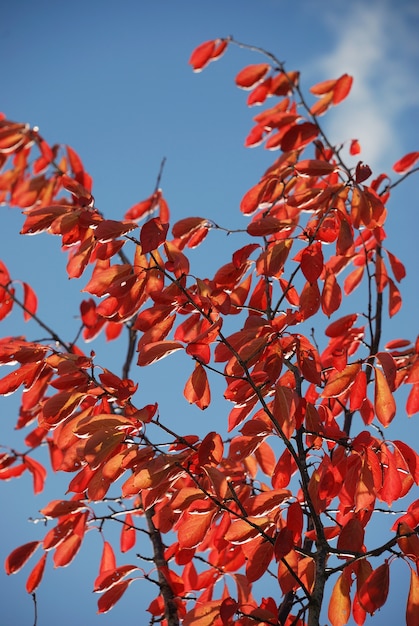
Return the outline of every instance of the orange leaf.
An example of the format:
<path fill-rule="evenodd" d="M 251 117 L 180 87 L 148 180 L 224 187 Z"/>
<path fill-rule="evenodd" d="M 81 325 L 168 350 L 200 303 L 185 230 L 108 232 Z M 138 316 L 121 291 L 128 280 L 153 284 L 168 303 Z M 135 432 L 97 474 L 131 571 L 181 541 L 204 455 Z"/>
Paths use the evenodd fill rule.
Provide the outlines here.
<path fill-rule="evenodd" d="M 265 63 L 261 64 L 250 65 L 241 70 L 237 75 L 235 81 L 237 86 L 244 89 L 251 89 L 254 85 L 262 80 L 270 69 L 270 65 Z"/>
<path fill-rule="evenodd" d="M 26 584 L 26 589 L 28 593 L 33 593 L 40 583 L 42 579 L 43 574 L 45 567 L 47 555 L 45 552 L 44 554 L 35 566 L 28 577 Z"/>
<path fill-rule="evenodd" d="M 417 626 L 419 611 L 419 577 L 415 570 L 411 568 L 411 574 L 410 585 L 407 604 L 406 611 L 406 626 Z"/>
<path fill-rule="evenodd" d="M 271 523 L 271 520 L 267 517 L 252 517 L 250 516 L 245 519 L 239 519 L 232 522 L 225 535 L 226 540 L 238 545 L 246 543 L 252 539 L 259 535 L 260 531 L 267 525 Z M 250 526 L 248 521 L 252 522 L 257 527 Z"/>
<path fill-rule="evenodd" d="M 98 613 L 101 614 L 105 613 L 111 609 L 120 599 L 125 592 L 128 587 L 133 580 L 134 579 L 128 579 L 120 582 L 115 585 L 103 594 L 98 601 Z"/>
<path fill-rule="evenodd" d="M 351 607 L 350 594 L 350 585 L 347 576 L 343 572 L 338 578 L 333 588 L 329 604 L 328 613 L 328 617 L 332 626 L 345 626 L 349 620 Z"/>
<path fill-rule="evenodd" d="M 206 372 L 204 368 L 200 363 L 196 363 L 195 368 L 187 382 L 184 389 L 184 395 L 188 402 L 196 405 L 203 410 L 209 406 L 210 402 L 210 390 Z"/>
<path fill-rule="evenodd" d="M 209 511 L 194 513 L 189 513 L 184 519 L 183 517 L 178 532 L 178 540 L 181 547 L 190 549 L 200 545 L 205 538 L 216 512 L 214 508 Z"/>
<path fill-rule="evenodd" d="M 10 553 L 6 559 L 5 564 L 5 570 L 8 575 L 18 572 L 24 565 L 38 547 L 40 543 L 39 541 L 32 541 L 21 546 L 17 548 Z"/>
<path fill-rule="evenodd" d="M 404 174 L 410 170 L 413 166 L 419 159 L 419 152 L 412 152 L 405 155 L 393 165 L 393 169 L 396 173 L 400 174 Z"/>
<path fill-rule="evenodd" d="M 342 372 L 335 372 L 330 376 L 326 385 L 321 395 L 326 398 L 337 397 L 343 394 L 354 382 L 358 373 L 362 366 L 358 363 L 354 363 L 346 366 Z"/>
<path fill-rule="evenodd" d="M 374 403 L 375 411 L 377 418 L 383 426 L 387 427 L 393 419 L 396 413 L 396 404 L 388 383 L 386 378 L 381 370 L 375 367 L 375 380 Z"/>

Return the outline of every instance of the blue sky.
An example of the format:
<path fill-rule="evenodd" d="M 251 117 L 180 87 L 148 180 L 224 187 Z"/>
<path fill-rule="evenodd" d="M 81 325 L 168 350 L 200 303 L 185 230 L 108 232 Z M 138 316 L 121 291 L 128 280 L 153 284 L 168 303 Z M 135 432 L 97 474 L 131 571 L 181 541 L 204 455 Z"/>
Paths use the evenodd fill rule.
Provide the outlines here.
<path fill-rule="evenodd" d="M 178 1 L 64 2 L 17 0 L 1 10 L 0 53 L 3 60 L 0 108 L 9 118 L 37 125 L 48 142 L 70 144 L 80 155 L 93 178 L 96 204 L 107 217 L 119 219 L 128 208 L 152 192 L 162 157 L 167 157 L 162 184 L 174 221 L 189 215 L 202 215 L 230 227 L 244 222 L 237 209 L 241 197 L 276 156 L 259 148 L 249 150 L 242 147 L 256 111 L 246 108 L 246 95 L 234 86 L 234 76 L 243 66 L 260 60 L 249 52 L 231 48 L 223 58 L 195 76 L 187 63 L 192 49 L 204 40 L 230 35 L 274 52 L 289 68 L 302 70 L 302 87 L 349 72 L 355 80 L 350 98 L 323 121 L 333 141 L 359 139 L 363 148 L 361 158 L 378 174 L 407 152 L 419 149 L 419 40 L 419 6 L 413 0 L 337 1 L 317 0 L 246 0 Z M 74 336 L 82 283 L 65 278 L 65 257 L 59 251 L 59 241 L 51 236 L 18 237 L 23 218 L 17 210 L 1 206 L 0 255 L 14 277 L 30 282 L 40 296 L 40 316 L 65 335 Z M 97 598 L 90 592 L 98 567 L 100 540 L 93 532 L 88 544 L 70 568 L 54 571 L 50 567 L 38 592 L 39 626 L 81 623 L 109 625 L 123 619 L 126 626 L 147 623 L 143 615 L 151 597 L 147 583 L 135 584 L 109 615 L 95 616 Z M 417 240 L 417 181 L 412 178 L 393 192 L 387 229 L 389 249 L 401 257 L 411 275 L 402 283 L 404 303 L 401 313 L 385 328 L 388 338 L 417 336 L 417 270 L 419 259 Z M 17 481 L 0 485 L 3 513 L 0 517 L 0 564 L 12 547 L 44 535 L 46 529 L 27 523 L 47 501 L 60 496 L 60 477 L 50 479 L 46 492 L 34 498 L 27 476 Z M 188 411 L 181 393 L 190 369 L 182 362 L 165 360 L 160 371 L 140 372 L 140 388 L 145 403 L 159 400 L 162 412 L 172 411 L 174 420 L 185 420 L 185 428 L 207 428 L 208 416 Z M 24 590 L 25 572 L 8 578 L 0 570 L 0 624 L 32 624 L 33 603 Z M 379 619 L 398 620 L 404 615 L 407 567 L 391 569 L 396 591 Z M 1 399 L 1 439 L 17 446 L 20 438 L 12 432 L 19 398 Z M 229 242 L 216 234 L 216 259 L 213 252 L 196 260 L 207 274 L 223 254 L 227 262 Z M 23 333 L 39 338 L 39 330 L 14 316 L 2 324 L 1 335 Z M 419 432 L 417 421 L 399 417 L 397 436 L 417 440 Z M 110 346 L 111 366 L 117 371 L 122 358 L 116 346 Z M 94 348 L 103 361 L 108 349 L 99 342 Z M 215 419 L 224 409 L 221 403 L 212 411 Z"/>

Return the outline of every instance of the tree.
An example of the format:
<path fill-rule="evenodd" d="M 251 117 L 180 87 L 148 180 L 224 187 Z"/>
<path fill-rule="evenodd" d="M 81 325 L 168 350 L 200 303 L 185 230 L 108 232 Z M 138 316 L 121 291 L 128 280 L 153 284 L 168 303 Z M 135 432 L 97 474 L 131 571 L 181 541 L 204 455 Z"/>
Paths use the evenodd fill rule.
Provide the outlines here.
<path fill-rule="evenodd" d="M 151 195 L 128 210 L 121 221 L 106 219 L 95 205 L 90 177 L 72 147 L 50 146 L 35 127 L 0 119 L 1 201 L 24 210 L 23 234 L 50 233 L 60 236 L 70 279 L 88 276 L 79 310 L 80 328 L 76 338 L 64 338 L 37 316 L 37 298 L 29 284 L 12 279 L 5 264 L 0 265 L 0 320 L 21 309 L 25 321 L 33 319 L 48 336 L 48 341 L 5 336 L 0 343 L 0 362 L 15 368 L 0 379 L 1 395 L 23 390 L 17 425 L 25 434 L 22 452 L 4 446 L 0 458 L 0 477 L 5 480 L 30 472 L 35 493 L 42 491 L 48 470 L 34 457 L 47 448 L 51 472 L 68 472 L 70 479 L 64 498 L 46 503 L 40 512 L 48 527 L 43 541 L 31 541 L 12 550 L 5 565 L 8 575 L 19 571 L 37 549 L 41 554 L 26 579 L 26 591 L 35 595 L 48 558 L 59 568 L 72 562 L 91 528 L 103 534 L 103 549 L 94 586 L 100 614 L 111 609 L 131 584 L 142 578 L 151 581 L 158 593 L 149 605 L 150 623 L 197 625 L 317 625 L 325 602 L 331 626 L 344 626 L 351 616 L 359 626 L 386 603 L 391 565 L 397 557 L 404 561 L 412 579 L 407 595 L 406 624 L 416 625 L 419 606 L 419 501 L 412 495 L 419 480 L 419 456 L 409 443 L 385 438 L 385 429 L 396 416 L 396 392 L 408 383 L 407 415 L 419 412 L 419 343 L 404 339 L 382 340 L 383 318 L 395 316 L 402 305 L 398 283 L 406 276 L 402 262 L 385 245 L 386 208 L 393 188 L 418 169 L 419 152 L 409 153 L 395 163 L 396 181 L 381 173 L 372 180 L 372 170 L 360 160 L 355 168 L 347 165 L 348 156 L 360 154 L 359 142 L 334 147 L 318 119 L 348 96 L 353 79 L 346 75 L 314 85 L 306 97 L 299 85 L 299 73 L 288 71 L 272 53 L 228 39 L 209 40 L 194 50 L 189 63 L 198 72 L 235 44 L 263 55 L 263 62 L 247 66 L 236 77 L 237 86 L 249 90 L 248 105 L 275 102 L 256 115 L 246 142 L 247 147 L 263 144 L 280 155 L 244 196 L 240 206 L 247 227 L 228 230 L 206 217 L 190 217 L 170 224 L 169 209 L 160 186 L 164 161 Z M 224 399 L 231 405 L 225 423 L 216 422 L 203 437 L 179 431 L 173 420 L 159 413 L 158 403 L 140 406 L 136 393 L 142 370 L 178 350 L 192 366 L 183 390 L 186 401 L 204 411 L 210 404 L 213 380 L 225 378 Z M 210 243 L 213 229 L 237 238 L 237 248 L 210 279 L 196 277 L 187 255 L 192 248 Z M 115 372 L 83 346 L 101 333 L 126 351 L 122 372 Z M 373 512 L 384 516 L 402 498 L 404 510 L 389 525 L 386 542 L 366 544 Z M 121 525 L 119 552 L 132 554 L 138 534 L 148 539 L 152 557 L 133 556 L 125 565 L 106 535 L 110 523 Z M 274 596 L 259 598 L 255 586 L 267 576 L 277 580 Z M 356 289 L 362 293 L 363 306 L 354 311 L 350 296 Z M 354 432 L 353 416 L 360 415 L 361 430 Z"/>

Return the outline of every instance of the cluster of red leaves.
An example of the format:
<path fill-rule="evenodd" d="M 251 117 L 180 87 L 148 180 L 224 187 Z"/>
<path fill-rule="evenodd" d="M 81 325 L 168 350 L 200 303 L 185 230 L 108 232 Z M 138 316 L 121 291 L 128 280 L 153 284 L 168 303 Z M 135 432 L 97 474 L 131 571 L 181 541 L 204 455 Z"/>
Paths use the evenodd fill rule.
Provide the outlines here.
<path fill-rule="evenodd" d="M 120 548 L 123 553 L 132 549 L 148 511 L 160 533 L 174 532 L 176 539 L 166 550 L 157 571 L 170 588 L 182 623 L 221 626 L 277 623 L 279 604 L 271 597 L 256 601 L 251 586 L 269 570 L 276 573 L 279 594 L 299 593 L 303 608 L 315 585 L 316 555 L 306 550 L 306 541 L 327 544 L 329 555 L 339 554 L 345 565 L 338 565 L 328 612 L 332 626 L 344 626 L 351 614 L 359 626 L 386 602 L 390 559 L 373 570 L 363 538 L 377 500 L 390 506 L 419 482 L 419 456 L 407 443 L 372 436 L 367 428 L 375 419 L 386 428 L 396 415 L 395 391 L 405 382 L 412 385 L 405 408 L 409 416 L 419 411 L 419 344 L 397 339 L 380 352 L 355 313 L 342 315 L 327 325 L 323 350 L 301 332 L 302 324 L 319 312 L 329 318 L 341 309 L 342 300 L 366 280 L 379 301 L 386 292 L 389 316 L 396 315 L 402 303 L 398 285 L 406 273 L 401 261 L 384 247 L 386 208 L 391 189 L 384 174 L 365 184 L 373 173 L 366 164 L 349 170 L 325 139 L 317 117 L 347 97 L 353 80 L 347 75 L 315 85 L 310 91 L 320 99 L 305 107 L 296 72 L 286 72 L 282 67 L 265 63 L 246 67 L 236 77 L 237 86 L 250 90 L 249 106 L 275 97 L 277 104 L 257 115 L 246 145 L 262 143 L 281 154 L 241 201 L 241 212 L 250 217 L 247 242 L 211 278 L 193 279 L 185 250 L 203 243 L 212 223 L 198 216 L 175 222 L 169 235 L 169 209 L 160 189 L 127 211 L 124 221 L 106 220 L 95 206 L 89 177 L 75 151 L 48 145 L 35 129 L 0 118 L 0 200 L 24 209 L 23 235 L 46 231 L 61 237 L 62 247 L 69 253 L 68 276 L 79 279 L 90 263 L 92 274 L 83 290 L 90 296 L 80 304 L 83 339 L 90 342 L 104 329 L 108 340 L 116 339 L 126 323 L 137 338 L 138 366 L 147 366 L 180 349 L 195 362 L 183 392 L 187 401 L 205 410 L 211 402 L 208 368 L 222 368 L 226 383 L 224 397 L 232 404 L 227 430 L 241 429 L 227 442 L 213 430 L 201 439 L 194 435 L 176 435 L 156 418 L 157 405 L 135 406 L 136 383 L 99 366 L 76 345 L 46 346 L 17 336 L 0 340 L 0 362 L 16 368 L 0 380 L 0 395 L 24 389 L 17 427 L 36 426 L 26 437 L 27 453 L 12 451 L 0 455 L 0 479 L 9 479 L 30 471 L 36 492 L 42 491 L 46 470 L 31 454 L 46 442 L 53 471 L 70 472 L 69 499 L 50 502 L 40 512 L 55 523 L 42 542 L 30 542 L 12 551 L 6 562 L 7 574 L 20 570 L 39 545 L 44 552 L 27 579 L 27 592 L 33 592 L 41 581 L 47 555 L 52 550 L 55 567 L 70 564 L 82 545 L 87 528 L 97 520 L 93 505 L 114 488 L 127 503 Z M 419 577 L 410 563 L 419 564 L 419 506 L 416 500 L 394 526 L 394 541 L 411 570 L 411 589 L 408 597 L 407 624 L 413 626 L 418 605 Z M 105 541 L 95 591 L 100 593 L 99 613 L 109 610 L 142 571 L 134 564 L 117 566 L 113 548 Z M 197 47 L 190 60 L 195 72 L 222 55 L 230 40 L 214 40 Z M 0 264 L 0 320 L 9 315 L 17 298 L 6 266 Z M 339 419 L 358 411 L 366 428 L 351 440 Z M 169 448 L 150 442 L 145 432 L 150 421 L 173 437 Z M 36 316 L 36 296 L 24 282 L 24 320 Z M 163 592 L 148 607 L 153 618 L 165 621 L 166 599 Z M 413 152 L 394 164 L 396 173 L 408 172 L 419 157 Z M 223 321 L 233 314 L 244 323 L 238 331 L 224 335 Z M 299 489 L 291 487 L 294 473 L 305 476 Z M 214 586 L 224 580 L 222 596 L 214 600 Z M 285 624 L 304 623 L 303 617 L 290 614 Z M 185 599 L 192 592 L 198 597 L 191 609 Z M 124 250 L 128 241 L 133 243 L 132 261 Z M 138 236 L 132 233 L 146 217 Z M 350 153 L 361 150 L 354 140 Z"/>

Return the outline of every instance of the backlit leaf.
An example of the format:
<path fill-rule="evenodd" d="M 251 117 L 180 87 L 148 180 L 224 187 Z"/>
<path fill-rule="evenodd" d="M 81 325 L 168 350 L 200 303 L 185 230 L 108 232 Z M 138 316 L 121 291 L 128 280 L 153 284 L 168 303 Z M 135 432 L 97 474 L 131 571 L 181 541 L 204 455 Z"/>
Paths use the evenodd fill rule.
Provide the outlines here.
<path fill-rule="evenodd" d="M 204 368 L 200 363 L 196 363 L 195 368 L 187 382 L 184 389 L 184 395 L 190 404 L 196 404 L 200 409 L 204 410 L 209 406 L 211 398 L 209 385 L 206 372 Z"/>
<path fill-rule="evenodd" d="M 389 566 L 387 561 L 371 572 L 371 573 L 365 581 L 358 593 L 358 597 L 361 605 L 367 613 L 372 614 L 384 605 L 387 599 L 389 584 Z"/>
<path fill-rule="evenodd" d="M 133 580 L 134 579 L 129 579 L 121 581 L 112 587 L 101 596 L 98 601 L 98 613 L 101 614 L 108 612 L 120 599 L 126 590 Z"/>
<path fill-rule="evenodd" d="M 32 541 L 21 546 L 12 551 L 8 556 L 5 561 L 5 570 L 8 575 L 18 572 L 25 564 L 37 548 L 41 542 L 37 541 Z"/>
<path fill-rule="evenodd" d="M 332 591 L 329 603 L 328 613 L 328 617 L 332 626 L 345 626 L 349 620 L 351 607 L 350 592 L 350 587 L 347 576 L 343 572 L 337 579 Z"/>
<path fill-rule="evenodd" d="M 137 361 L 138 365 L 143 366 L 149 365 L 169 355 L 178 350 L 183 348 L 182 344 L 178 342 L 162 340 L 145 345 L 141 350 Z"/>
<path fill-rule="evenodd" d="M 354 382 L 357 375 L 361 368 L 360 363 L 355 363 L 346 366 L 344 370 L 340 372 L 335 372 L 331 374 L 324 389 L 323 390 L 321 395 L 326 398 L 337 397 L 343 394 Z"/>
<path fill-rule="evenodd" d="M 24 290 L 24 306 L 25 308 L 23 313 L 25 321 L 30 320 L 35 313 L 36 315 L 37 307 L 37 299 L 36 295 L 34 291 L 28 284 L 24 282 L 23 284 Z"/>
<path fill-rule="evenodd" d="M 152 218 L 142 226 L 140 234 L 140 240 L 143 254 L 145 254 L 155 250 L 165 241 L 169 226 L 169 224 L 163 224 L 159 218 Z"/>
<path fill-rule="evenodd" d="M 413 568 L 410 568 L 410 584 L 408 597 L 406 611 L 406 626 L 416 626 L 419 612 L 419 576 Z"/>
<path fill-rule="evenodd" d="M 262 64 L 250 65 L 246 67 L 237 74 L 235 81 L 236 85 L 244 89 L 248 89 L 252 88 L 255 84 L 264 78 L 270 68 L 269 64 L 264 63 Z"/>
<path fill-rule="evenodd" d="M 26 590 L 28 593 L 32 593 L 36 590 L 40 583 L 42 579 L 47 557 L 47 553 L 44 554 L 35 566 L 29 575 L 27 579 L 26 586 Z"/>
<path fill-rule="evenodd" d="M 400 159 L 393 165 L 393 169 L 396 173 L 400 174 L 404 174 L 410 170 L 415 164 L 419 159 L 419 152 L 412 152 L 405 155 Z"/>
<path fill-rule="evenodd" d="M 396 404 L 392 393 L 386 378 L 381 370 L 375 367 L 374 406 L 377 418 L 384 427 L 388 426 L 393 419 L 396 413 Z"/>

